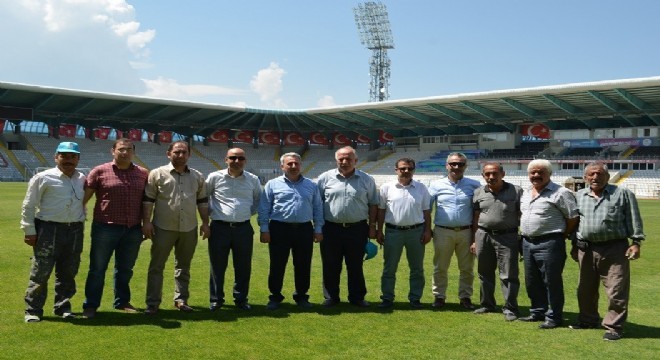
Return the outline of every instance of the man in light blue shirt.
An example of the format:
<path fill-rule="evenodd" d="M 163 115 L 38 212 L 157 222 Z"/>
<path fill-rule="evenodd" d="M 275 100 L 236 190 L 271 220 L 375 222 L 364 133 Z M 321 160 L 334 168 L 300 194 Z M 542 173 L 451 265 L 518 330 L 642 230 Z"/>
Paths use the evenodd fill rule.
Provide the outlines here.
<path fill-rule="evenodd" d="M 313 243 L 323 241 L 322 228 L 324 223 L 323 214 L 323 206 L 318 188 L 311 180 L 302 176 L 301 171 L 301 157 L 296 153 L 286 153 L 280 157 L 281 168 L 284 175 L 271 180 L 265 185 L 258 209 L 258 221 L 261 233 L 260 242 L 269 244 L 270 265 L 268 283 L 271 294 L 267 306 L 269 310 L 278 309 L 284 298 L 281 292 L 289 253 L 292 253 L 294 269 L 295 291 L 292 297 L 299 307 L 304 308 L 312 307 L 307 294 L 310 284 L 311 265 L 313 250 Z"/>
<path fill-rule="evenodd" d="M 474 308 L 471 298 L 473 292 L 474 270 L 474 255 L 469 249 L 474 240 L 474 233 L 472 228 L 473 216 L 473 208 L 472 201 L 475 190 L 480 187 L 479 181 L 463 177 L 467 164 L 467 157 L 462 153 L 456 152 L 449 154 L 446 163 L 447 177 L 431 183 L 429 189 L 432 201 L 436 208 L 434 221 L 435 227 L 433 232 L 434 256 L 433 292 L 435 300 L 432 306 L 438 310 L 445 305 L 448 282 L 448 270 L 452 255 L 456 253 L 459 271 L 459 293 L 460 305 L 464 308 L 470 310 Z"/>

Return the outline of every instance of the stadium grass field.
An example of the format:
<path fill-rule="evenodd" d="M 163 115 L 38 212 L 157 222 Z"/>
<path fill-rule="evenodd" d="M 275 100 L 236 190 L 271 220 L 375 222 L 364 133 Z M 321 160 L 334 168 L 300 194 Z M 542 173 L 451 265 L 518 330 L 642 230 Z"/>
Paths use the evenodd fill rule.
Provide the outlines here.
<path fill-rule="evenodd" d="M 227 305 L 215 313 L 208 311 L 208 266 L 206 241 L 200 241 L 193 263 L 190 304 L 197 310 L 189 315 L 172 308 L 172 259 L 168 264 L 164 289 L 164 302 L 161 312 L 155 317 L 121 313 L 112 309 L 112 273 L 108 270 L 103 301 L 96 319 L 64 321 L 52 314 L 52 280 L 49 285 L 49 294 L 43 322 L 28 324 L 23 323 L 23 297 L 28 278 L 31 249 L 23 243 L 19 224 L 20 208 L 27 183 L 0 183 L 0 277 L 4 296 L 0 309 L 0 359 L 163 359 L 167 358 L 298 359 L 306 358 L 319 359 L 487 359 L 545 359 L 549 358 L 576 359 L 600 358 L 623 359 L 655 359 L 660 355 L 660 271 L 658 235 L 660 231 L 660 201 L 640 200 L 647 239 L 642 248 L 642 257 L 632 263 L 632 286 L 629 316 L 624 339 L 617 342 L 602 341 L 603 330 L 572 330 L 566 327 L 552 330 L 539 330 L 536 323 L 505 322 L 501 314 L 475 315 L 460 309 L 457 304 L 457 269 L 454 261 L 451 268 L 448 304 L 441 312 L 430 309 L 432 298 L 430 290 L 432 247 L 428 246 L 425 260 L 427 284 L 422 302 L 428 306 L 423 310 L 411 310 L 406 302 L 408 286 L 406 261 L 402 259 L 398 275 L 396 306 L 392 311 L 380 311 L 375 306 L 362 310 L 344 303 L 330 310 L 317 305 L 312 310 L 300 310 L 292 302 L 290 295 L 293 289 L 291 268 L 287 272 L 285 283 L 285 306 L 276 311 L 266 311 L 268 260 L 267 246 L 259 243 L 256 235 L 250 298 L 254 310 L 247 312 L 234 309 L 231 299 L 232 269 L 228 269 L 226 280 Z M 133 305 L 144 309 L 145 285 L 150 243 L 143 243 L 132 283 Z M 565 325 L 575 322 L 577 314 L 575 290 L 577 282 L 577 264 L 568 259 L 564 273 L 566 298 Z M 376 258 L 365 263 L 368 293 L 367 300 L 375 304 L 379 301 L 382 258 L 380 253 Z M 89 221 L 78 280 L 79 290 L 73 301 L 75 311 L 80 312 L 84 294 L 84 282 L 88 268 L 89 238 Z M 322 302 L 320 255 L 316 245 L 314 254 L 310 300 L 316 304 Z M 523 314 L 527 313 L 529 302 L 523 286 L 519 298 Z M 478 301 L 478 280 L 476 278 L 474 300 Z M 601 290 L 601 313 L 606 307 Z M 345 297 L 345 277 L 342 281 L 342 296 Z M 501 303 L 499 288 L 496 299 Z"/>

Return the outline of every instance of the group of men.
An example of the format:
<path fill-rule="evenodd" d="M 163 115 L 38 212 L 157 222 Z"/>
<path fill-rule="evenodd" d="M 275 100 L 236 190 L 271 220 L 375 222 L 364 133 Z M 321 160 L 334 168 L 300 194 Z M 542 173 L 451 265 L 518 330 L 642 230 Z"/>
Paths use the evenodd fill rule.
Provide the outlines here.
<path fill-rule="evenodd" d="M 76 292 L 75 278 L 80 264 L 86 203 L 96 196 L 92 225 L 89 273 L 86 282 L 82 317 L 93 318 L 100 306 L 108 263 L 114 253 L 114 308 L 126 312 L 139 312 L 131 303 L 130 281 L 143 238 L 152 240 L 146 290 L 146 315 L 158 314 L 162 300 L 163 272 L 170 254 L 174 250 L 174 307 L 186 313 L 194 310 L 188 303 L 191 261 L 199 238 L 208 239 L 210 311 L 218 310 L 225 303 L 224 282 L 230 252 L 234 268 L 233 300 L 237 309 L 250 310 L 249 293 L 254 232 L 249 219 L 256 213 L 261 243 L 268 243 L 269 259 L 268 287 L 270 294 L 266 309 L 277 310 L 284 299 L 283 280 L 290 255 L 293 262 L 295 288 L 292 298 L 300 308 L 312 308 L 308 295 L 314 242 L 320 244 L 323 274 L 324 308 L 339 305 L 341 270 L 346 263 L 348 302 L 356 307 L 369 307 L 363 267 L 366 244 L 373 238 L 384 248 L 380 309 L 393 307 L 397 269 L 404 247 L 410 270 L 408 300 L 410 307 L 419 310 L 425 281 L 424 268 L 425 245 L 433 240 L 433 309 L 445 307 L 450 262 L 455 253 L 460 271 L 458 293 L 460 306 L 469 310 L 476 309 L 472 302 L 475 257 L 481 286 L 479 314 L 495 312 L 495 273 L 498 269 L 504 300 L 502 310 L 506 320 L 541 321 L 540 328 L 551 329 L 562 325 L 564 298 L 562 274 L 566 257 L 565 238 L 573 239 L 572 257 L 580 264 L 578 295 L 580 314 L 574 329 L 598 328 L 598 281 L 603 281 L 609 300 L 608 312 L 602 323 L 607 341 L 622 338 L 629 294 L 629 261 L 640 256 L 640 242 L 644 239 L 641 218 L 635 197 L 629 190 L 609 184 L 609 172 L 604 163 L 591 163 L 584 168 L 588 187 L 575 194 L 551 181 L 552 166 L 548 160 L 534 160 L 527 165 L 531 186 L 524 190 L 503 180 L 505 173 L 500 163 L 486 162 L 481 170 L 486 185 L 464 176 L 468 162 L 464 153 L 451 153 L 446 161 L 447 176 L 431 183 L 428 187 L 414 179 L 415 159 L 401 157 L 395 164 L 396 179 L 377 188 L 373 177 L 356 168 L 358 157 L 353 147 L 343 147 L 335 152 L 337 167 L 320 175 L 316 182 L 302 175 L 302 160 L 298 153 L 286 153 L 279 158 L 282 175 L 267 182 L 263 189 L 257 176 L 245 170 L 247 156 L 242 148 L 229 149 L 225 158 L 226 168 L 209 174 L 207 178 L 187 165 L 191 149 L 186 141 L 176 141 L 167 148 L 168 164 L 149 171 L 133 163 L 135 145 L 128 139 L 117 139 L 111 149 L 113 161 L 95 167 L 86 177 L 76 169 L 81 154 L 76 142 L 60 142 L 54 157 L 57 167 L 37 174 L 30 180 L 23 204 L 21 226 L 25 233 L 25 242 L 35 249 L 26 296 L 25 322 L 41 321 L 49 276 L 55 268 L 55 314 L 67 318 L 75 317 L 69 300 Z M 526 289 L 531 302 L 530 316 L 520 317 L 517 299 L 519 289 L 518 256 L 523 253 Z"/>

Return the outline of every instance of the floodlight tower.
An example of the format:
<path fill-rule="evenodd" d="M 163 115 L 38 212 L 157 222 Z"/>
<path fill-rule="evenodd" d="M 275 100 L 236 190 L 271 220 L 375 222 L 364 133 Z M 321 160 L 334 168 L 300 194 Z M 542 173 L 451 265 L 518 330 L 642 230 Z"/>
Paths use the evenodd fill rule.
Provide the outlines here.
<path fill-rule="evenodd" d="M 389 99 L 390 60 L 387 54 L 387 49 L 394 49 L 394 44 L 387 11 L 385 5 L 379 2 L 371 1 L 359 4 L 354 8 L 355 20 L 360 37 L 361 42 L 367 49 L 372 50 L 372 55 L 370 61 L 370 102 L 383 101 Z"/>

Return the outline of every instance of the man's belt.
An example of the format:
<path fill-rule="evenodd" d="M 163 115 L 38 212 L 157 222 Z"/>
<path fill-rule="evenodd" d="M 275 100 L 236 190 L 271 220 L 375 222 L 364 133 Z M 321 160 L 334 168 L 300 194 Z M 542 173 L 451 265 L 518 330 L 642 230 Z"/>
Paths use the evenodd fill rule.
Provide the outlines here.
<path fill-rule="evenodd" d="M 564 239 L 564 233 L 562 232 L 554 232 L 556 233 L 552 233 L 531 237 L 533 236 L 527 236 L 525 235 L 521 236 L 529 242 L 538 242 L 553 239 L 555 239 L 559 238 Z"/>
<path fill-rule="evenodd" d="M 458 226 L 454 227 L 438 225 L 436 223 L 436 227 L 456 231 L 456 232 L 472 228 L 472 225 Z"/>
<path fill-rule="evenodd" d="M 329 224 L 335 226 L 346 228 L 349 228 L 355 226 L 362 225 L 367 223 L 367 220 L 360 220 L 362 221 L 352 222 L 348 222 L 342 223 L 329 221 L 325 221 L 325 224 Z"/>
<path fill-rule="evenodd" d="M 503 234 L 514 233 L 518 232 L 518 228 L 500 229 L 488 229 L 484 227 L 480 226 L 479 225 L 479 229 L 480 229 L 492 236 L 495 236 Z"/>
<path fill-rule="evenodd" d="M 249 223 L 250 221 L 248 220 L 240 222 L 230 222 L 219 220 L 212 220 L 212 222 L 218 224 L 231 227 L 232 228 L 238 227 Z"/>
<path fill-rule="evenodd" d="M 404 226 L 400 226 L 388 223 L 386 223 L 385 226 L 387 228 L 399 230 L 407 230 L 414 229 L 420 227 L 424 225 L 424 223 L 421 223 L 412 225 Z"/>
<path fill-rule="evenodd" d="M 60 226 L 72 227 L 73 226 L 80 226 L 84 225 L 84 222 L 59 222 L 47 221 L 36 218 L 35 220 L 36 220 L 42 223 L 55 225 Z"/>
<path fill-rule="evenodd" d="M 269 222 L 273 223 L 283 225 L 294 228 L 302 227 L 304 226 L 311 225 L 311 221 L 303 222 L 285 222 L 276 220 L 272 220 Z"/>

